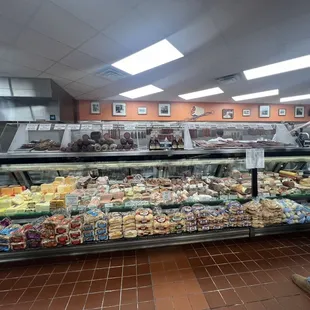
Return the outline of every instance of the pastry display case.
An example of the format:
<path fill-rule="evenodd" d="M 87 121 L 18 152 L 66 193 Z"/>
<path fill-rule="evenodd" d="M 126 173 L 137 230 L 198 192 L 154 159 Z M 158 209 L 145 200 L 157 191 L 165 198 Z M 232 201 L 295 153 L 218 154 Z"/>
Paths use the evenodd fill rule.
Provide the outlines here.
<path fill-rule="evenodd" d="M 265 148 L 264 169 L 246 169 L 246 148 L 209 148 L 175 149 L 167 147 L 156 150 L 149 150 L 149 137 L 165 135 L 164 140 L 172 142 L 167 136 L 175 132 L 186 141 L 186 130 L 194 130 L 177 124 L 150 129 L 140 126 L 97 124 L 68 124 L 54 131 L 53 126 L 48 130 L 33 130 L 33 126 L 19 125 L 8 152 L 0 154 L 0 175 L 1 181 L 0 194 L 0 261 L 38 257 L 131 249 L 233 238 L 253 237 L 257 235 L 280 233 L 310 229 L 310 187 L 308 167 L 310 153 L 307 148 L 285 147 L 281 145 Z M 23 151 L 22 144 L 44 144 L 46 140 L 51 140 L 60 145 L 58 150 L 38 150 L 38 145 Z M 116 149 L 103 151 L 74 149 L 82 142 L 82 146 L 116 145 Z M 63 147 L 72 149 L 62 152 Z M 197 137 L 202 138 L 198 130 Z"/>

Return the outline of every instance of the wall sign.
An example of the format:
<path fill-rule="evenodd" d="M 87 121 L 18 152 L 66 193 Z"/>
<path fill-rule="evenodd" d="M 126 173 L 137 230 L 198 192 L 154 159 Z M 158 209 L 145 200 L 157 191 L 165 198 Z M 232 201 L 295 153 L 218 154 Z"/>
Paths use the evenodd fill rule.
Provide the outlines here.
<path fill-rule="evenodd" d="M 91 110 L 90 113 L 93 114 L 99 114 L 101 113 L 100 104 L 99 102 L 91 102 L 91 107 L 90 105 Z"/>
<path fill-rule="evenodd" d="M 122 102 L 113 102 L 112 109 L 112 115 L 115 116 L 126 116 L 126 103 Z"/>

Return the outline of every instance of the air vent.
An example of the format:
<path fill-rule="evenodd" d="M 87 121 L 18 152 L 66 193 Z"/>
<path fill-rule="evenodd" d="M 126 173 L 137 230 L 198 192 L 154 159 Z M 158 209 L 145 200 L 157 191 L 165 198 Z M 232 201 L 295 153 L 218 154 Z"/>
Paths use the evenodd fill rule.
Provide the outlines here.
<path fill-rule="evenodd" d="M 128 74 L 116 68 L 111 66 L 112 65 L 106 65 L 108 66 L 104 66 L 103 68 L 96 72 L 96 75 L 102 78 L 103 78 L 107 79 L 111 81 L 115 81 L 126 77 L 129 76 Z"/>
<path fill-rule="evenodd" d="M 236 83 L 239 79 L 240 81 L 240 75 L 236 74 L 231 74 L 233 75 L 229 75 L 217 78 L 216 81 L 220 84 L 231 84 Z"/>

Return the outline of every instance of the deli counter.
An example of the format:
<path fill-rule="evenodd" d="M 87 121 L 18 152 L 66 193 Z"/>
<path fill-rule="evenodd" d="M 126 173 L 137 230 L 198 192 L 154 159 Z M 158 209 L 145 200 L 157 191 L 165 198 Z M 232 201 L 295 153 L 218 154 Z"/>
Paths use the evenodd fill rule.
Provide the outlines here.
<path fill-rule="evenodd" d="M 230 147 L 224 144 L 214 147 L 217 127 L 212 123 L 209 128 L 191 128 L 182 124 L 153 124 L 151 128 L 141 128 L 137 125 L 86 124 L 9 124 L 0 138 L 1 149 L 7 151 L 0 154 L 0 218 L 0 261 L 18 260 L 38 257 L 68 255 L 162 246 L 235 238 L 242 238 L 310 230 L 310 182 L 308 166 L 310 155 L 309 149 L 273 142 L 272 138 L 276 131 L 272 125 L 251 128 L 252 123 L 233 128 L 228 124 L 224 131 L 224 139 L 231 135 Z M 263 168 L 249 167 L 247 151 L 249 149 L 264 149 Z M 10 143 L 6 139 L 5 131 L 15 132 Z M 202 146 L 210 140 L 212 147 Z"/>

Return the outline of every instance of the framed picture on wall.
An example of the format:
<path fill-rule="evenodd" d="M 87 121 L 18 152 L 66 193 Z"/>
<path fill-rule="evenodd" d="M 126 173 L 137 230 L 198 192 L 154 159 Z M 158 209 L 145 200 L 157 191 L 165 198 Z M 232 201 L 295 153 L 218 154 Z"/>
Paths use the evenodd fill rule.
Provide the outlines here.
<path fill-rule="evenodd" d="M 269 118 L 270 116 L 270 106 L 268 105 L 261 105 L 259 108 L 259 117 L 262 118 Z"/>
<path fill-rule="evenodd" d="M 138 107 L 138 115 L 146 115 L 147 113 L 147 107 Z"/>
<path fill-rule="evenodd" d="M 278 116 L 286 116 L 286 109 L 278 109 Z"/>
<path fill-rule="evenodd" d="M 249 117 L 251 114 L 251 110 L 249 109 L 243 109 L 242 112 L 242 116 L 245 117 Z"/>
<path fill-rule="evenodd" d="M 97 102 L 93 101 L 92 103 L 91 101 L 91 109 L 90 113 L 93 114 L 99 114 L 101 113 L 100 104 L 101 103 Z"/>
<path fill-rule="evenodd" d="M 126 103 L 120 102 L 113 102 L 112 111 L 112 115 L 115 116 L 126 116 Z"/>
<path fill-rule="evenodd" d="M 234 110 L 232 109 L 222 109 L 222 118 L 225 119 L 233 119 L 234 117 Z"/>
<path fill-rule="evenodd" d="M 304 106 L 295 106 L 295 118 L 303 118 L 304 116 Z"/>
<path fill-rule="evenodd" d="M 159 103 L 158 106 L 158 115 L 161 116 L 171 116 L 171 108 L 170 103 Z"/>

